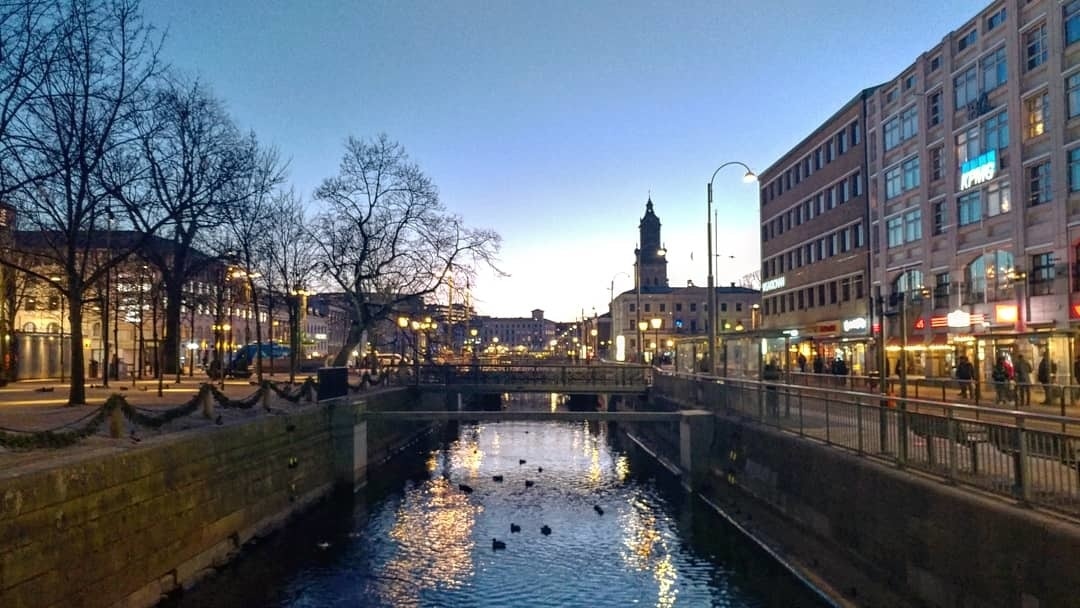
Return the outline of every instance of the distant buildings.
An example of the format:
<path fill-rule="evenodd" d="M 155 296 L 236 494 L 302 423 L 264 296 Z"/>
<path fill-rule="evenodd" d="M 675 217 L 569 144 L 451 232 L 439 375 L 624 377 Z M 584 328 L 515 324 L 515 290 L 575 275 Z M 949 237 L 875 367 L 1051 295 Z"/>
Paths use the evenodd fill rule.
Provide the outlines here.
<path fill-rule="evenodd" d="M 709 320 L 707 288 L 698 286 L 670 287 L 668 283 L 666 252 L 661 241 L 661 224 L 650 197 L 646 204 L 645 213 L 639 224 L 639 248 L 635 250 L 633 273 L 635 288 L 613 296 L 611 307 L 611 348 L 606 356 L 618 360 L 649 361 L 658 356 L 670 355 L 679 339 L 707 336 Z M 744 331 L 754 327 L 756 307 L 761 299 L 759 290 L 732 286 L 716 287 L 718 310 L 711 318 L 719 333 Z M 649 326 L 644 331 L 638 325 L 643 321 Z"/>

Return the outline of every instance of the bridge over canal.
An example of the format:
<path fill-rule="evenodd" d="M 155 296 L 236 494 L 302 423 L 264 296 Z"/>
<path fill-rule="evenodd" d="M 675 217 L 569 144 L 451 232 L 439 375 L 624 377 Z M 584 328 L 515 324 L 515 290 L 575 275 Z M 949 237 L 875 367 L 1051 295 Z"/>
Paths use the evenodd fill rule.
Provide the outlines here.
<path fill-rule="evenodd" d="M 652 383 L 652 369 L 647 366 L 623 364 L 533 365 L 498 365 L 476 364 L 472 365 L 443 365 L 423 366 L 416 371 L 415 382 L 420 389 L 427 391 L 444 391 L 464 394 L 483 393 L 547 393 L 639 395 L 647 392 Z"/>

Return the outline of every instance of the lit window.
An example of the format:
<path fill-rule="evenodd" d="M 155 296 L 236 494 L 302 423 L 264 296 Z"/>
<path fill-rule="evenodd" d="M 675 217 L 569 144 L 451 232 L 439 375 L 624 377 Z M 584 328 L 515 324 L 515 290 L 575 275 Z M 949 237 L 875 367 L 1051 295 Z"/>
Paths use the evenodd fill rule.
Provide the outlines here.
<path fill-rule="evenodd" d="M 1027 114 L 1027 136 L 1030 138 L 1042 135 L 1045 131 L 1045 125 L 1049 115 L 1049 97 L 1048 92 L 1044 91 L 1025 100 L 1025 107 Z"/>

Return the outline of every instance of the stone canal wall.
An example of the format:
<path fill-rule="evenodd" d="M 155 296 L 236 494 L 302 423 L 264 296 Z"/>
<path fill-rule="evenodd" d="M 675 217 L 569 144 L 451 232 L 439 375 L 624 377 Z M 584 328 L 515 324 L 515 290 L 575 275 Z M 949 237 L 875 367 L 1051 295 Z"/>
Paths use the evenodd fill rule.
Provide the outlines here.
<path fill-rule="evenodd" d="M 63 463 L 1 480 L 0 490 L 0 606 L 10 608 L 152 606 L 171 591 L 190 584 L 232 557 L 248 540 L 271 531 L 330 492 L 342 475 L 343 460 L 361 469 L 366 467 L 366 454 L 342 456 L 334 437 L 362 445 L 367 434 L 353 442 L 352 429 L 357 408 L 408 409 L 418 403 L 414 392 L 398 388 L 333 408 L 320 405 L 232 424 L 152 437 L 126 449 L 104 448 L 83 453 L 45 452 L 42 457 Z M 384 454 L 409 437 L 400 427 L 372 433 L 371 449 Z"/>
<path fill-rule="evenodd" d="M 867 570 L 866 574 L 926 606 L 1045 608 L 1076 605 L 1080 591 L 1080 569 L 1075 568 L 1080 550 L 1080 526 L 995 498 L 950 486 L 941 481 L 911 473 L 767 427 L 718 414 L 711 460 L 713 488 L 753 498 L 752 502 L 817 541 L 845 554 Z M 702 400 L 700 396 L 717 390 L 715 383 L 704 390 L 688 378 L 658 377 L 650 398 L 660 402 L 674 400 L 686 407 L 702 408 L 721 401 L 716 394 Z"/>

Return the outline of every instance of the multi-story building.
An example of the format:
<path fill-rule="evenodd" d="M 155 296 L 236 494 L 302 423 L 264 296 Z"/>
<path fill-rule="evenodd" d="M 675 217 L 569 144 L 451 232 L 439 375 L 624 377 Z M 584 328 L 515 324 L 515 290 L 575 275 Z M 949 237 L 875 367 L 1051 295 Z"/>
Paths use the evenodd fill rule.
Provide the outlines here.
<path fill-rule="evenodd" d="M 986 377 L 996 357 L 1022 355 L 1037 363 L 1046 353 L 1062 373 L 1055 381 L 1067 383 L 1076 347 L 1074 325 L 1080 318 L 1077 254 L 1080 249 L 1080 58 L 1080 1 L 1006 1 L 994 2 L 922 55 L 867 100 L 871 227 L 874 245 L 874 282 L 885 295 L 884 307 L 892 310 L 887 349 L 892 372 L 902 360 L 910 374 L 947 375 L 961 354 L 970 357 Z"/>
<path fill-rule="evenodd" d="M 686 287 L 671 287 L 668 282 L 666 252 L 661 239 L 661 224 L 650 197 L 639 225 L 639 247 L 634 252 L 634 289 L 613 296 L 611 304 L 611 348 L 608 356 L 621 361 L 650 361 L 657 356 L 670 356 L 677 341 L 684 338 L 707 336 L 710 319 L 708 308 L 708 289 L 689 282 Z M 749 330 L 754 324 L 754 312 L 760 300 L 761 291 L 733 285 L 716 287 L 717 311 L 712 318 L 722 339 L 725 333 Z M 644 322 L 649 326 L 642 331 L 639 322 Z"/>
<path fill-rule="evenodd" d="M 477 337 L 479 350 L 497 349 L 520 353 L 534 353 L 548 350 L 551 342 L 556 336 L 556 322 L 544 318 L 544 310 L 534 309 L 529 317 L 519 317 L 503 318 L 482 316 L 474 319 L 473 323 L 478 332 Z"/>
<path fill-rule="evenodd" d="M 969 357 L 985 378 L 996 358 L 1022 355 L 1035 362 L 1046 356 L 1060 372 L 1054 381 L 1070 383 L 1071 362 L 1080 351 L 1075 328 L 1080 316 L 1080 0 L 1006 0 L 994 2 L 922 54 L 894 78 L 862 93 L 818 130 L 788 154 L 762 180 L 764 316 L 766 327 L 805 329 L 803 308 L 810 302 L 808 281 L 826 281 L 826 305 L 833 304 L 828 283 L 851 275 L 852 298 L 862 300 L 836 319 L 842 336 L 844 320 L 865 317 L 872 330 L 882 327 L 881 348 L 865 350 L 867 370 L 886 365 L 889 372 L 936 376 L 948 375 L 961 355 Z M 821 238 L 839 249 L 835 235 L 857 216 L 827 211 L 799 233 L 801 198 L 816 213 L 816 189 L 823 187 L 835 197 L 835 184 L 807 185 L 806 153 L 827 144 L 838 152 L 841 114 L 865 115 L 865 166 L 868 215 L 869 277 L 862 280 L 862 295 L 857 295 L 854 279 L 858 264 L 853 258 L 842 270 L 826 266 L 832 277 L 815 275 Z M 795 247 L 802 248 L 802 276 Z"/>
<path fill-rule="evenodd" d="M 763 328 L 786 332 L 791 337 L 788 366 L 793 370 L 800 361 L 809 369 L 823 370 L 839 357 L 851 371 L 863 373 L 871 338 L 867 293 L 870 271 L 866 189 L 867 168 L 864 100 L 874 92 L 870 88 L 855 97 L 760 175 L 762 318 Z"/>

